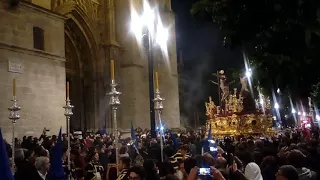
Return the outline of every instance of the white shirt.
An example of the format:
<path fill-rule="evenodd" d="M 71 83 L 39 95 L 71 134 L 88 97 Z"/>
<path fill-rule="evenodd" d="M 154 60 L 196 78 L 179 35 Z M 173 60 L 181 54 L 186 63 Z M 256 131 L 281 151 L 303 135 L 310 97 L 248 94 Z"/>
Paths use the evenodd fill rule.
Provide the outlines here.
<path fill-rule="evenodd" d="M 39 176 L 44 180 L 46 180 L 46 178 L 47 172 L 44 176 L 39 170 L 38 172 Z"/>

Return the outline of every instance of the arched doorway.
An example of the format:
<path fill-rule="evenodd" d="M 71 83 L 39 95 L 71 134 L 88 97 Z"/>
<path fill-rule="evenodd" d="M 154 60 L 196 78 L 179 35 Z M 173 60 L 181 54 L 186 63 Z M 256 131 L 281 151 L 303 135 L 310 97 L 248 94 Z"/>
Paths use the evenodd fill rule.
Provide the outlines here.
<path fill-rule="evenodd" d="M 71 102 L 75 107 L 73 110 L 74 115 L 71 118 L 71 130 L 87 130 L 94 129 L 94 101 L 93 66 L 93 59 L 92 52 L 90 46 L 85 34 L 79 26 L 76 19 L 70 18 L 65 22 L 65 41 L 66 63 L 66 81 L 69 81 L 70 85 L 70 96 Z"/>

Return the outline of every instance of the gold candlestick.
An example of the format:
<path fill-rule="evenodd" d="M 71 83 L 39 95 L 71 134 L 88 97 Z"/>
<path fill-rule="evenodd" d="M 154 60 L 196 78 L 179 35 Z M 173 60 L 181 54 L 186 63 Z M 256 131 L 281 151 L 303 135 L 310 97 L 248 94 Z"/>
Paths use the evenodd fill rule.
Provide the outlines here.
<path fill-rule="evenodd" d="M 16 81 L 17 80 L 13 79 L 13 95 L 15 98 L 16 94 Z"/>
<path fill-rule="evenodd" d="M 159 85 L 158 72 L 155 72 L 155 76 L 156 84 L 156 89 L 159 89 Z"/>
<path fill-rule="evenodd" d="M 69 91 L 70 86 L 69 88 L 69 82 L 67 82 L 67 88 L 66 86 L 67 95 L 67 99 L 69 99 L 69 94 L 70 96 Z"/>
<path fill-rule="evenodd" d="M 115 70 L 114 60 L 111 60 L 110 72 L 111 74 L 111 80 L 114 80 L 115 78 L 115 73 L 114 68 Z"/>

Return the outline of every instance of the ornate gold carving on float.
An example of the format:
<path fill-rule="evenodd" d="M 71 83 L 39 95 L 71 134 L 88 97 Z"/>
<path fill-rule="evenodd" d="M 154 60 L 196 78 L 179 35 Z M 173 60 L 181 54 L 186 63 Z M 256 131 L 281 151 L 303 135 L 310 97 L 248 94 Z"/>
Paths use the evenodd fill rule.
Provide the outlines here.
<path fill-rule="evenodd" d="M 214 138 L 221 138 L 229 135 L 234 136 L 245 135 L 243 136 L 256 135 L 260 135 L 269 136 L 274 134 L 271 128 L 272 126 L 272 117 L 270 113 L 271 106 L 269 97 L 260 96 L 259 100 L 253 100 L 251 93 L 247 87 L 247 81 L 242 77 L 240 78 L 242 86 L 241 91 L 238 95 L 237 92 L 237 88 L 233 89 L 233 93 L 227 99 L 225 95 L 221 97 L 221 101 L 222 107 L 216 106 L 211 97 L 209 97 L 209 101 L 205 103 L 206 109 L 207 122 L 206 125 L 208 130 L 210 125 L 212 126 L 211 131 Z M 223 86 L 224 89 L 221 89 L 222 93 L 225 93 L 222 91 L 230 87 Z M 223 77 L 225 82 L 225 75 L 221 77 Z"/>

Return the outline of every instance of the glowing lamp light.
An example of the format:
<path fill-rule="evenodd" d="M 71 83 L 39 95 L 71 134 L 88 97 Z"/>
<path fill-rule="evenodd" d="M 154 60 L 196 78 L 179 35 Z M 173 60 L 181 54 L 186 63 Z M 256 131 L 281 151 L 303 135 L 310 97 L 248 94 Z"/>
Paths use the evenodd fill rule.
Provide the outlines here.
<path fill-rule="evenodd" d="M 143 4 L 144 8 L 144 11 L 142 17 L 142 22 L 144 22 L 144 25 L 147 26 L 150 32 L 153 32 L 154 28 L 155 15 L 154 10 L 150 7 L 149 3 L 145 0 Z"/>
<path fill-rule="evenodd" d="M 296 111 L 293 107 L 291 112 L 293 113 L 291 114 L 296 114 Z"/>
<path fill-rule="evenodd" d="M 298 115 L 301 115 L 301 112 L 299 110 Z"/>
<path fill-rule="evenodd" d="M 320 121 L 320 116 L 318 115 L 316 115 L 316 120 L 319 121 Z"/>
<path fill-rule="evenodd" d="M 162 21 L 160 21 L 157 26 L 157 30 L 156 39 L 157 44 L 160 45 L 161 48 L 165 48 L 163 47 L 166 46 L 168 40 L 169 34 L 168 29 L 163 27 L 162 23 L 160 22 Z"/>
<path fill-rule="evenodd" d="M 250 69 L 248 69 L 245 74 L 247 78 L 251 78 L 252 74 L 252 70 Z"/>
<path fill-rule="evenodd" d="M 280 109 L 278 108 L 280 107 L 278 103 L 276 102 L 274 105 L 275 110 L 276 109 Z"/>
<path fill-rule="evenodd" d="M 136 11 L 132 8 L 131 17 L 132 21 L 131 19 L 131 30 L 134 34 L 136 36 L 141 36 L 143 28 L 143 23 L 142 19 L 141 19 Z"/>
<path fill-rule="evenodd" d="M 303 116 L 306 116 L 306 112 L 303 112 Z"/>
<path fill-rule="evenodd" d="M 279 88 L 277 90 L 278 95 L 279 94 L 281 93 L 281 92 Z"/>
<path fill-rule="evenodd" d="M 164 129 L 164 127 L 162 125 L 160 129 L 162 132 Z"/>

